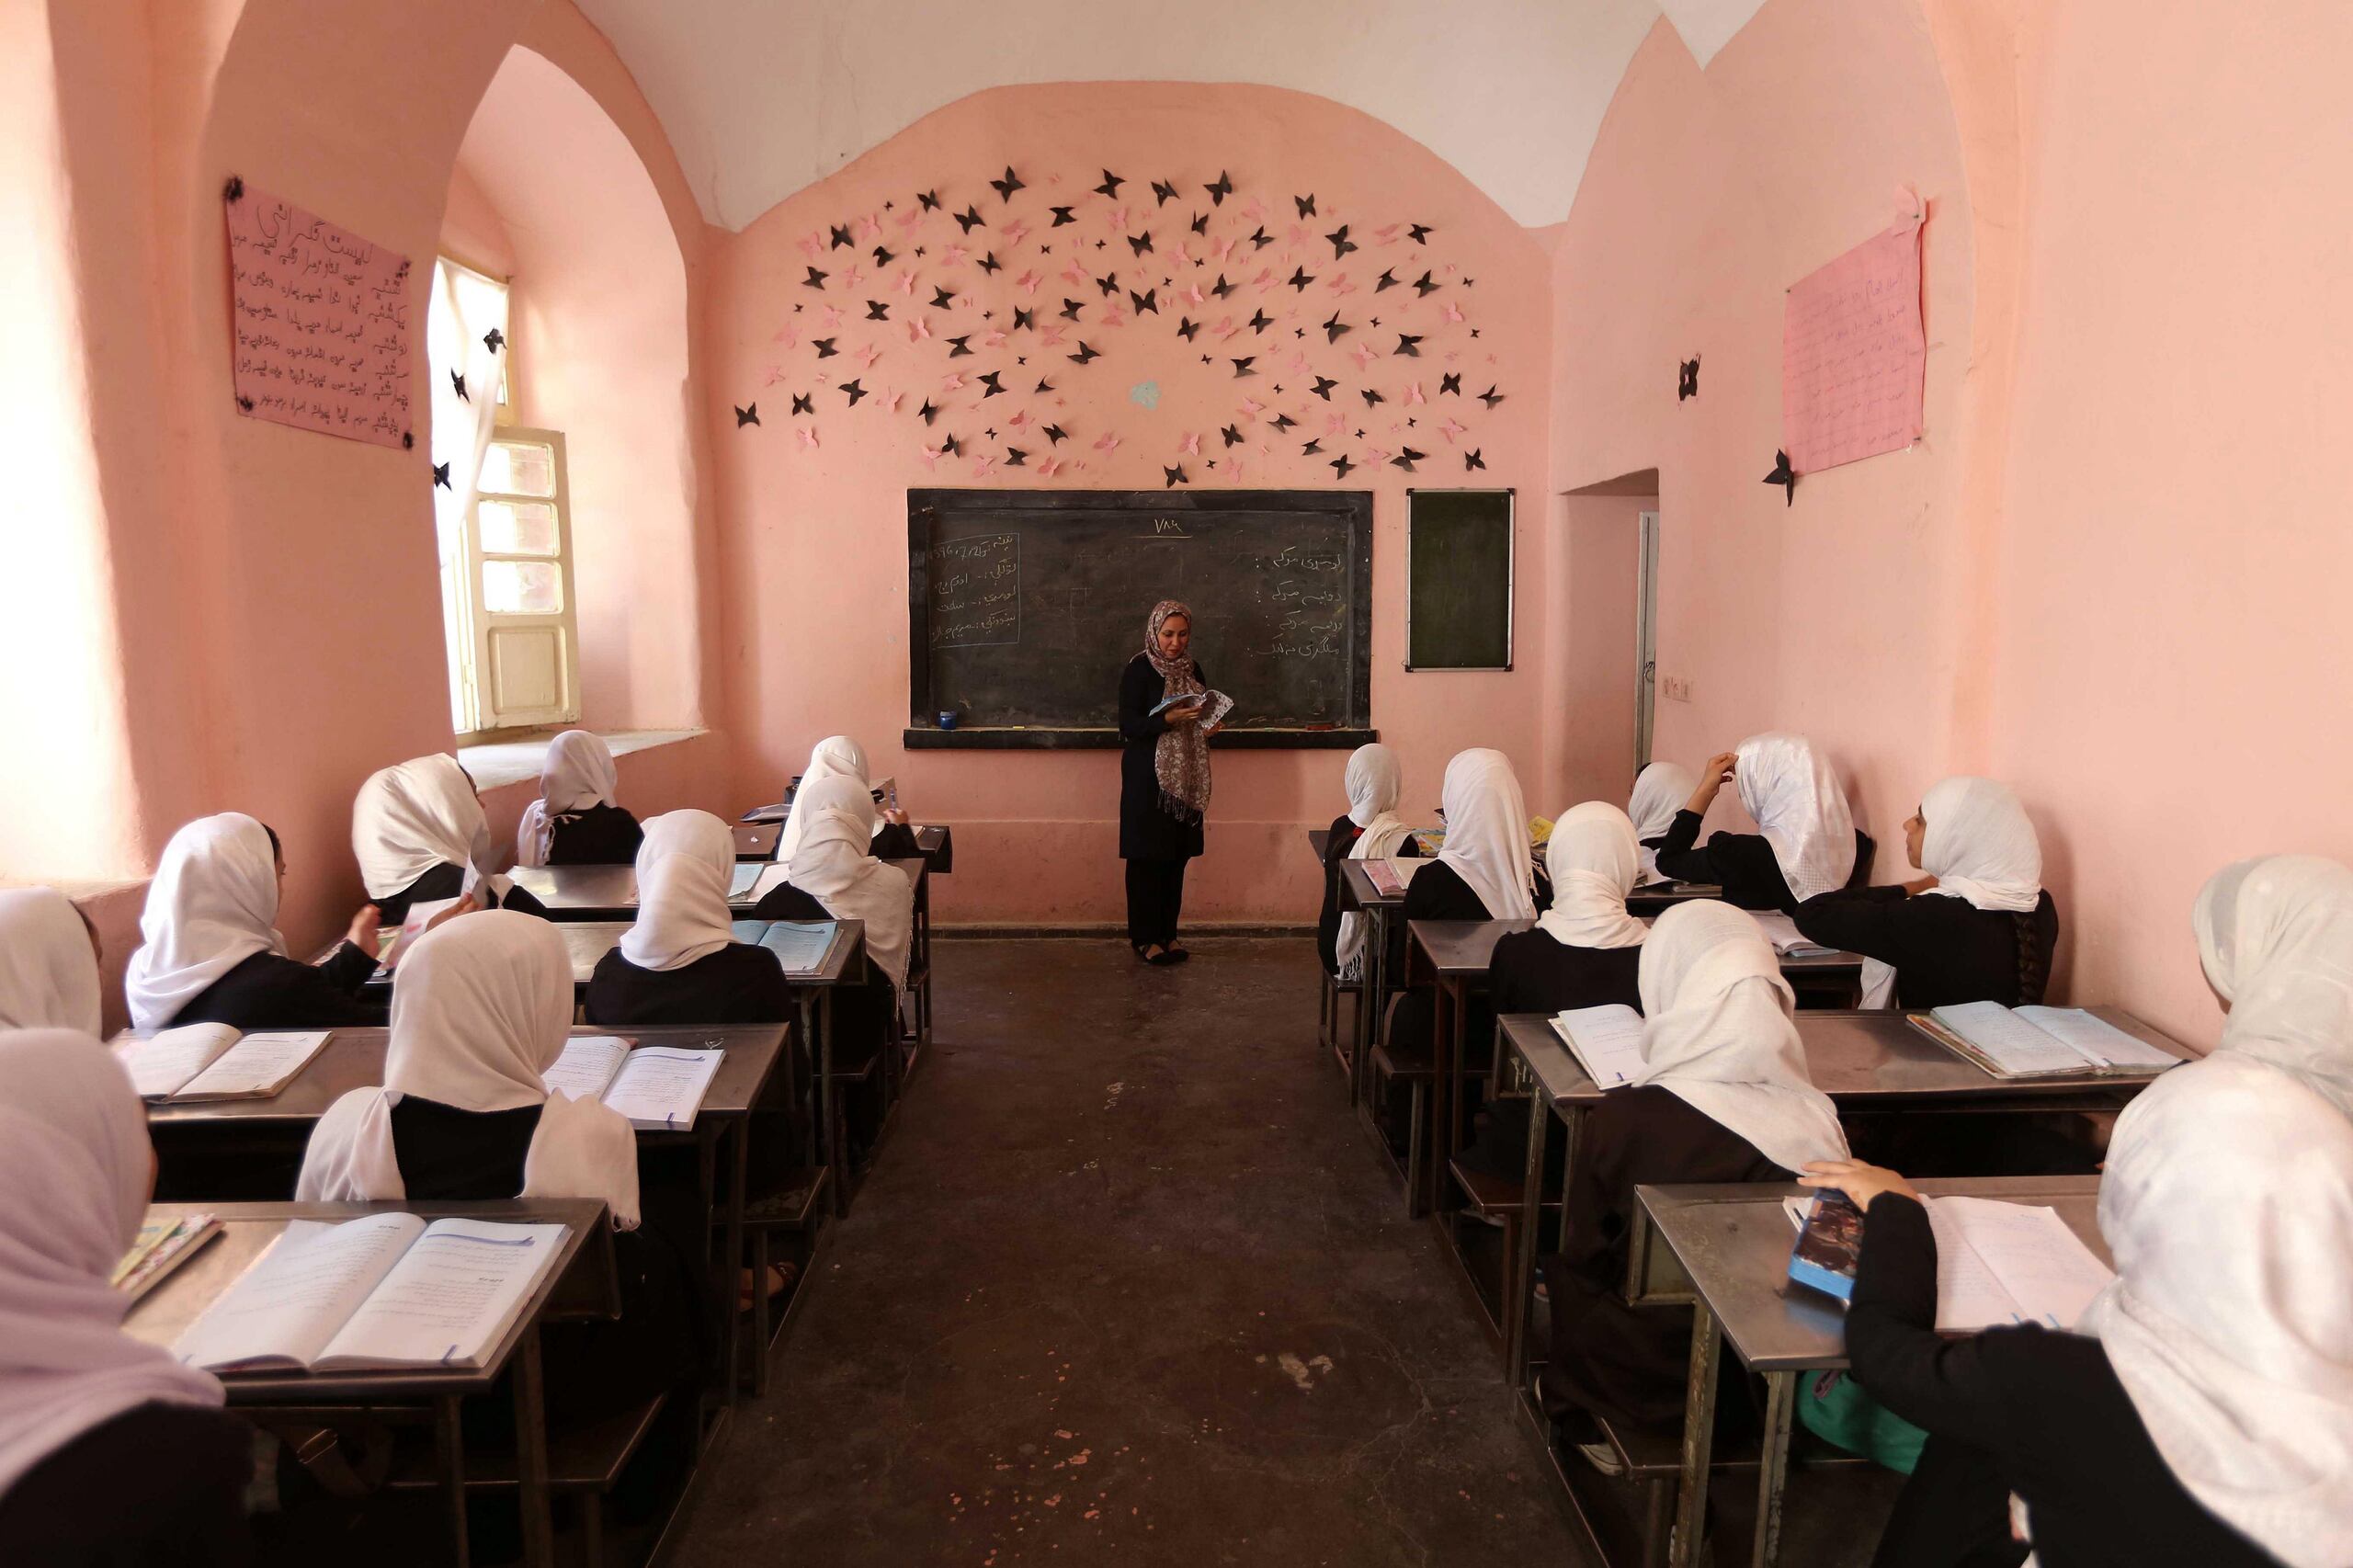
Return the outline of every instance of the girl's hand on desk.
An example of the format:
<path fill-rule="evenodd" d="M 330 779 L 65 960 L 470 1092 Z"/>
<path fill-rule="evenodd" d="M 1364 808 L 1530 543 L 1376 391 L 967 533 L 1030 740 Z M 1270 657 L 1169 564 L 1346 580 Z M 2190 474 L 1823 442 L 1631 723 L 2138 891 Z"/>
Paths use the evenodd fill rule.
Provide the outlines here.
<path fill-rule="evenodd" d="M 1857 1160 L 1808 1162 L 1797 1178 L 1801 1186 L 1841 1191 L 1860 1210 L 1867 1211 L 1872 1200 L 1883 1192 L 1919 1201 L 1920 1196 L 1899 1173 Z"/>

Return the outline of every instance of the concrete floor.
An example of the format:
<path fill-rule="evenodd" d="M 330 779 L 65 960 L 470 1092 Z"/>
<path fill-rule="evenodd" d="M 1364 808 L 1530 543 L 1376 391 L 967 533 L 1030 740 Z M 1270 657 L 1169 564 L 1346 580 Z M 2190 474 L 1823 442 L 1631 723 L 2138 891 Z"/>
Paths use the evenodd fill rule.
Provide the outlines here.
<path fill-rule="evenodd" d="M 1543 1455 L 1513 1423 L 1495 1357 L 1430 1227 L 1406 1221 L 1392 1182 L 1348 1110 L 1341 1076 L 1314 1048 L 1314 959 L 1308 940 L 1200 939 L 1188 967 L 1149 970 L 1115 940 L 940 941 L 936 951 L 939 1035 L 849 1217 L 833 1233 L 767 1400 L 746 1406 L 702 1485 L 675 1561 L 688 1568 L 758 1563 L 1000 1567 L 1017 1562 L 1513 1565 L 1575 1563 L 1570 1526 Z"/>

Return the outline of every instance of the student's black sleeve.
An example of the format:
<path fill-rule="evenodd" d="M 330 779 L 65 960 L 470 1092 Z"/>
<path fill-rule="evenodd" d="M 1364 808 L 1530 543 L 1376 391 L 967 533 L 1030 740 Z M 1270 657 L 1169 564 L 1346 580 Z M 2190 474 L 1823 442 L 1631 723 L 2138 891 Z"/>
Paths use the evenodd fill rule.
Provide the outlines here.
<path fill-rule="evenodd" d="M 320 978 L 335 989 L 347 995 L 356 995 L 378 968 L 378 960 L 347 940 L 338 946 L 330 957 L 315 967 Z"/>
<path fill-rule="evenodd" d="M 1685 809 L 1677 812 L 1654 858 L 1661 873 L 1677 881 L 1711 884 L 1719 882 L 1715 869 L 1706 850 L 1695 847 L 1703 820 L 1702 814 Z"/>
<path fill-rule="evenodd" d="M 495 906 L 504 910 L 534 915 L 544 919 L 549 917 L 546 905 L 534 895 L 519 885 L 510 883 L 504 894 L 498 897 Z"/>
<path fill-rule="evenodd" d="M 1910 1199 L 1881 1193 L 1866 1212 L 1855 1288 L 1844 1326 L 1850 1366 L 1860 1386 L 1896 1415 L 1934 1434 L 1985 1449 L 1999 1449 L 2007 1435 L 2000 1390 L 1984 1363 L 1983 1335 L 1951 1341 L 1937 1335 L 1937 1248 L 1925 1207 Z"/>
<path fill-rule="evenodd" d="M 1799 931 L 1811 941 L 1886 962 L 1902 971 L 1921 956 L 1913 950 L 1915 944 L 1909 940 L 1914 924 L 1903 919 L 1910 897 L 1900 885 L 1850 888 L 1825 892 L 1798 903 L 1792 915 Z"/>
<path fill-rule="evenodd" d="M 873 858 L 887 860 L 922 858 L 924 853 L 912 825 L 892 823 L 884 824 L 870 841 L 869 852 Z"/>

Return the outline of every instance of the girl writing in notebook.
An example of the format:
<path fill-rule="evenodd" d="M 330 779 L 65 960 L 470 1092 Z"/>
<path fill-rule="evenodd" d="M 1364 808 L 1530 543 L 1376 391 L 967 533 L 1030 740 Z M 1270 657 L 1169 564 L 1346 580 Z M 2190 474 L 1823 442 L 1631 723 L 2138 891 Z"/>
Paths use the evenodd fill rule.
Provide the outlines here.
<path fill-rule="evenodd" d="M 637 820 L 617 803 L 618 767 L 604 738 L 581 729 L 560 733 L 550 742 L 541 767 L 541 795 L 526 807 L 517 826 L 517 865 L 623 864 L 634 858 L 642 835 Z"/>
<path fill-rule="evenodd" d="M 1770 946 L 1751 917 L 1723 903 L 1683 903 L 1658 917 L 1640 949 L 1641 1073 L 1588 1111 L 1565 1179 L 1562 1253 L 1543 1260 L 1552 1312 L 1551 1350 L 1540 1390 L 1557 1433 L 1606 1471 L 1619 1463 L 1594 1420 L 1665 1434 L 1680 1429 L 1692 1330 L 1690 1313 L 1680 1309 L 1634 1309 L 1624 1301 L 1628 1244 L 1638 1185 L 1784 1181 L 1810 1162 L 1845 1158 L 1848 1149 L 1834 1106 L 1812 1084 L 1792 1017 L 1793 995 Z M 1719 1402 L 1720 1415 L 1737 1425 L 1748 1410 L 1735 1396 Z"/>
<path fill-rule="evenodd" d="M 0 1028 L 66 1028 L 95 1035 L 101 1032 L 99 944 L 95 929 L 73 902 L 54 888 L 0 889 Z"/>
<path fill-rule="evenodd" d="M 316 965 L 290 958 L 275 926 L 286 869 L 277 834 L 250 816 L 232 812 L 197 819 L 172 835 L 148 892 L 141 924 L 143 944 L 131 958 L 124 981 L 132 1028 L 144 1035 L 180 1025 L 211 1022 L 246 1030 L 382 1024 L 385 1007 L 359 995 L 376 968 L 377 910 L 365 905 L 355 915 L 344 939 Z"/>
<path fill-rule="evenodd" d="M 1854 828 L 1846 796 L 1827 760 L 1802 736 L 1769 733 L 1745 739 L 1735 751 L 1711 757 L 1682 810 L 1677 812 L 1654 857 L 1659 872 L 1674 880 L 1718 885 L 1724 901 L 1745 909 L 1790 911 L 1802 900 L 1844 886 L 1868 869 L 1872 841 Z M 1704 817 L 1724 781 L 1734 782 L 1740 801 L 1759 827 L 1756 834 L 1716 833 L 1702 848 L 1696 846 Z"/>
<path fill-rule="evenodd" d="M 155 1176 L 143 1108 L 119 1062 L 87 1032 L 55 1028 L 0 1032 L 0 1558 L 41 1568 L 97 1568 L 155 1562 L 228 1568 L 252 1557 L 243 1494 L 252 1472 L 253 1431 L 225 1412 L 220 1381 L 121 1332 L 128 1299 L 108 1282 L 112 1269 L 137 1239 Z"/>
<path fill-rule="evenodd" d="M 1409 829 L 1395 812 L 1401 789 L 1401 771 L 1392 751 L 1377 743 L 1358 747 L 1350 755 L 1343 778 L 1349 809 L 1331 823 L 1324 853 L 1324 894 L 1317 927 L 1319 957 L 1327 973 L 1352 980 L 1360 978 L 1364 967 L 1362 947 L 1365 923 L 1360 915 L 1339 910 L 1340 864 L 1343 860 L 1415 858 L 1419 852 Z"/>

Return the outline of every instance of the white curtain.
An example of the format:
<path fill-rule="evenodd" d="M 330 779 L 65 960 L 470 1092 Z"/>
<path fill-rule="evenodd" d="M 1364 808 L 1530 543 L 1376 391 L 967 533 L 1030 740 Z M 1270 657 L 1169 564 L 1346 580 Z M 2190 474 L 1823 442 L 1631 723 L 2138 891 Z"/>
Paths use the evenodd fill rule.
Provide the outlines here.
<path fill-rule="evenodd" d="M 508 316 L 506 286 L 438 258 L 428 311 L 427 341 L 431 380 L 432 464 L 449 464 L 449 487 L 433 486 L 447 623 L 452 637 L 462 623 L 458 607 L 472 587 L 463 577 L 462 527 L 477 494 L 484 455 L 493 434 L 506 349 L 504 340 Z M 453 648 L 450 669 L 453 723 L 460 732 L 472 727 L 459 674 L 464 651 Z M 460 397 L 452 371 L 465 380 L 466 396 Z M 502 345 L 494 350 L 488 338 L 494 330 Z"/>

